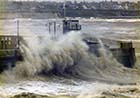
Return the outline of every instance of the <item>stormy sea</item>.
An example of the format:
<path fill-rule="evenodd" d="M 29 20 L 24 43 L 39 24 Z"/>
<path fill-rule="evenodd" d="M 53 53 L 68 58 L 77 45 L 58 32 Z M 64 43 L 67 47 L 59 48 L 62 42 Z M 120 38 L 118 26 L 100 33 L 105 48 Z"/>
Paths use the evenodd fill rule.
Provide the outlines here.
<path fill-rule="evenodd" d="M 133 40 L 140 43 L 140 19 L 79 19 L 82 26 L 82 31 L 72 31 L 65 34 L 62 33 L 62 19 L 17 19 L 13 20 L 7 19 L 9 20 L 1 20 L 4 25 L 4 35 L 17 35 L 17 21 L 19 21 L 19 25 L 18 30 L 20 36 L 22 37 L 20 41 L 20 49 L 25 61 L 17 62 L 15 67 L 9 69 L 4 71 L 0 76 L 0 98 L 140 98 L 140 68 L 140 63 L 136 63 L 135 68 L 129 68 L 125 67 L 120 63 L 116 59 L 109 50 L 105 48 L 103 39 L 109 39 L 114 40 L 118 39 L 125 40 Z M 85 41 L 85 39 L 90 39 L 99 43 L 98 52 L 100 56 L 95 53 L 89 51 L 90 48 Z M 53 23 L 56 22 L 56 30 L 54 30 Z"/>

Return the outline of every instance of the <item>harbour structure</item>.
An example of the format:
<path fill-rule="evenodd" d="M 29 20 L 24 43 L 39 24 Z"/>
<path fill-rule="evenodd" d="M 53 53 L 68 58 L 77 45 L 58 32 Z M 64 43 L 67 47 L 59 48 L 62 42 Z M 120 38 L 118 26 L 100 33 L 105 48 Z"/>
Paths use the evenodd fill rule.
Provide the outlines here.
<path fill-rule="evenodd" d="M 19 61 L 23 59 L 21 54 L 20 51 L 20 43 L 21 37 L 19 35 L 19 21 L 17 21 L 17 35 L 7 35 L 1 34 L 0 37 L 0 72 L 1 72 L 6 69 L 8 69 L 15 66 L 17 61 Z"/>
<path fill-rule="evenodd" d="M 136 62 L 138 59 L 137 60 L 136 55 L 135 48 L 133 47 L 133 43 L 130 41 L 122 41 L 118 39 L 118 40 L 109 39 L 105 38 L 100 38 L 100 39 L 103 43 L 103 47 L 101 48 L 103 48 L 108 51 L 105 52 L 108 52 L 112 54 L 112 55 L 118 62 L 126 67 L 131 68 L 133 68 L 136 63 Z M 85 38 L 84 40 L 87 44 L 89 46 L 89 50 L 90 52 L 95 54 L 98 57 L 102 56 L 100 54 L 101 43 L 95 38 L 88 36 L 90 37 Z"/>
<path fill-rule="evenodd" d="M 125 62 L 130 64 L 124 64 L 127 65 L 134 65 L 130 67 L 133 67 L 135 65 L 139 65 L 140 63 L 140 40 L 134 40 L 130 39 L 132 40 L 124 39 L 115 39 L 107 38 L 109 39 L 105 38 L 102 38 L 103 42 L 109 47 L 109 49 L 113 50 L 116 49 L 123 49 L 124 51 L 123 53 L 123 51 L 119 53 L 122 55 L 125 53 L 129 55 L 127 56 L 123 56 L 123 58 L 127 58 L 128 59 L 125 59 L 129 62 Z M 115 51 L 112 53 L 118 58 L 120 57 L 116 55 L 118 55 L 120 54 Z M 126 57 L 130 57 L 128 58 Z"/>
<path fill-rule="evenodd" d="M 64 14 L 63 12 L 64 16 L 63 25 L 63 34 L 64 34 L 71 31 L 77 31 L 81 30 L 81 25 L 79 24 L 79 20 L 73 19 L 67 19 L 66 16 L 67 13 L 65 12 L 67 11 L 66 6 L 66 0 L 64 2 L 63 8 L 64 12 L 63 10 Z M 75 1 L 76 3 L 76 0 Z"/>
<path fill-rule="evenodd" d="M 1 72 L 5 69 L 10 69 L 8 68 L 14 67 L 17 61 L 20 60 L 21 54 L 20 55 L 19 45 L 19 41 L 18 43 L 19 38 L 16 36 L 0 35 L 0 72 Z"/>
<path fill-rule="evenodd" d="M 75 19 L 68 20 L 64 19 L 66 20 L 63 20 L 63 32 L 64 34 L 71 31 L 77 31 L 81 30 L 81 25 L 79 24 L 79 20 L 73 20 Z"/>
<path fill-rule="evenodd" d="M 133 46 L 135 49 L 136 61 L 136 65 L 139 65 L 140 63 L 140 40 L 133 40 Z"/>
<path fill-rule="evenodd" d="M 103 45 L 104 43 L 104 48 L 108 49 L 116 59 L 118 62 L 122 64 L 126 67 L 133 68 L 135 64 L 138 59 L 136 59 L 136 54 L 134 46 L 134 44 L 130 41 L 114 40 L 103 38 L 100 39 L 104 42 Z M 66 19 L 66 7 L 65 7 L 66 5 L 64 4 L 64 13 L 63 28 L 63 34 L 66 34 L 71 31 L 77 31 L 81 30 L 81 26 L 79 22 L 79 20 L 70 19 Z M 89 47 L 89 51 L 99 57 L 100 56 L 99 49 L 101 47 L 101 43 L 97 39 L 90 36 L 89 36 L 83 40 Z"/>
<path fill-rule="evenodd" d="M 126 41 L 119 39 L 103 39 L 105 38 L 101 39 L 105 42 L 104 44 L 106 45 L 111 52 L 118 62 L 122 64 L 126 67 L 133 68 L 136 63 L 137 59 L 136 58 L 136 54 L 135 50 L 136 50 L 134 46 L 133 48 L 133 42 L 128 40 L 124 40 Z"/>
<path fill-rule="evenodd" d="M 103 40 L 105 48 L 106 48 L 111 51 L 111 52 L 115 58 L 116 58 L 118 62 L 122 64 L 126 67 L 132 68 L 135 64 L 137 59 L 136 60 L 136 55 L 135 48 L 133 46 L 134 44 L 130 41 L 113 40 L 109 39 L 106 39 L 102 38 L 104 39 L 100 39 Z M 66 12 L 65 13 L 66 9 L 64 5 L 64 13 L 63 28 L 63 33 L 65 34 L 71 31 L 77 31 L 81 30 L 81 26 L 79 22 L 79 20 L 75 20 L 69 19 L 68 20 L 65 18 Z M 85 39 L 84 40 L 87 44 L 89 47 L 89 51 L 93 53 L 97 56 L 100 56 L 99 51 L 100 46 L 100 42 L 96 39 L 94 39 L 89 37 Z M 113 46 L 117 45 L 116 46 L 118 47 L 111 47 Z M 109 42 L 113 42 L 112 44 Z M 106 43 L 107 42 L 109 43 Z"/>

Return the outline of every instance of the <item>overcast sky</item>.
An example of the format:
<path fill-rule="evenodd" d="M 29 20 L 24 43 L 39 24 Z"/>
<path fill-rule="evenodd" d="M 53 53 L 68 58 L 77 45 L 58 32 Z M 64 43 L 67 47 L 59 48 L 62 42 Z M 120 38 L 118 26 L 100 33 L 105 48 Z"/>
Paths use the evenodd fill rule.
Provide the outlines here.
<path fill-rule="evenodd" d="M 52 1 L 63 2 L 64 0 L 8 0 L 11 1 Z M 103 0 L 75 0 L 78 1 L 95 1 L 99 2 L 100 1 L 105 1 Z M 132 1 L 132 2 L 136 1 L 140 1 L 140 0 L 112 0 L 115 1 Z M 74 0 L 65 0 L 67 1 L 76 1 Z M 106 0 L 109 1 L 111 0 Z"/>

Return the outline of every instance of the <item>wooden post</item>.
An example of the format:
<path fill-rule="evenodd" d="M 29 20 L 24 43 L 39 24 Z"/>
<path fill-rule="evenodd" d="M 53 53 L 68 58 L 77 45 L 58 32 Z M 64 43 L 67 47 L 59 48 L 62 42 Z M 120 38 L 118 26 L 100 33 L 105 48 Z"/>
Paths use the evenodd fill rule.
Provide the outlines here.
<path fill-rule="evenodd" d="M 64 18 L 66 21 L 66 0 L 64 2 L 63 8 L 64 12 Z"/>
<path fill-rule="evenodd" d="M 17 43 L 18 47 L 17 46 L 18 50 L 20 46 L 20 42 L 19 29 L 19 20 L 17 20 L 17 41 L 18 39 Z"/>
<path fill-rule="evenodd" d="M 54 22 L 54 34 L 56 34 L 56 22 Z"/>
<path fill-rule="evenodd" d="M 49 21 L 49 27 L 48 25 L 49 29 L 49 34 L 51 31 L 51 23 Z"/>

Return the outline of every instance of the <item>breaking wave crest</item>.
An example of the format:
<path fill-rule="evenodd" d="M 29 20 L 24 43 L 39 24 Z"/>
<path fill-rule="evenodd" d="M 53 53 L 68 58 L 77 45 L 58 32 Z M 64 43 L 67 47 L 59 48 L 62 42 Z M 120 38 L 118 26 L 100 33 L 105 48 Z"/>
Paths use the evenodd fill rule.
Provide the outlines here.
<path fill-rule="evenodd" d="M 131 83 L 135 82 L 135 78 L 134 74 L 130 73 L 131 70 L 125 68 L 120 64 L 113 57 L 109 51 L 105 49 L 103 44 L 101 40 L 98 38 L 92 38 L 95 39 L 100 43 L 100 48 L 98 49 L 100 56 L 98 56 L 95 54 L 89 51 L 90 46 L 89 48 L 88 44 L 83 40 L 88 36 L 93 37 L 90 35 L 86 35 L 79 32 L 71 32 L 67 34 L 54 40 L 50 35 L 41 36 L 33 35 L 30 37 L 23 37 L 23 40 L 21 46 L 21 50 L 24 55 L 24 62 L 18 62 L 15 68 L 12 69 L 13 71 L 16 75 L 25 76 L 33 76 L 44 73 L 49 75 L 51 74 L 59 76 L 69 77 L 73 77 L 81 79 L 91 80 L 98 81 L 121 83 Z"/>

